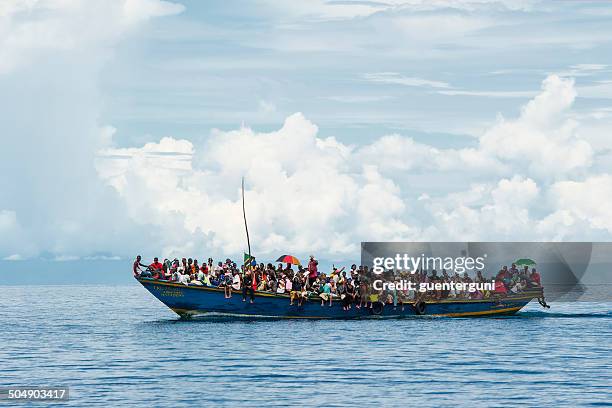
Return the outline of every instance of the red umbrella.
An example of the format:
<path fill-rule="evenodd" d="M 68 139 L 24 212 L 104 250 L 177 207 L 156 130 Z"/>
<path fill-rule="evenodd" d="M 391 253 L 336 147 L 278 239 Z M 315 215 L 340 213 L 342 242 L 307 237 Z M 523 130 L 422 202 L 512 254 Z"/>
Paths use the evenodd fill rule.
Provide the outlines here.
<path fill-rule="evenodd" d="M 301 265 L 300 261 L 296 257 L 289 255 L 283 255 L 279 257 L 276 262 L 287 263 L 297 265 Z"/>

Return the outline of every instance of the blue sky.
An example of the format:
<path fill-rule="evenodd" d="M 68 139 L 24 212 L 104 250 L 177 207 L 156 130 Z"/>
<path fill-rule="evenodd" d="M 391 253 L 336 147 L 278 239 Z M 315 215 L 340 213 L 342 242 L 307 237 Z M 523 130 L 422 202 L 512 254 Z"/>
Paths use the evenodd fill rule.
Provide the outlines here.
<path fill-rule="evenodd" d="M 302 112 L 322 129 L 320 134 L 337 136 L 340 140 L 357 143 L 391 132 L 403 132 L 440 145 L 467 143 L 494 120 L 498 112 L 515 116 L 523 103 L 538 92 L 542 80 L 550 73 L 576 73 L 580 87 L 597 86 L 609 77 L 610 33 L 610 6 L 600 2 L 516 2 L 481 4 L 477 2 L 410 2 L 393 4 L 371 3 L 372 14 L 362 16 L 359 2 L 306 2 L 301 11 L 270 1 L 246 2 L 185 2 L 185 12 L 156 20 L 118 46 L 117 56 L 105 74 L 104 88 L 110 101 L 104 113 L 118 130 L 124 143 L 151 135 L 203 136 L 210 128 L 234 129 L 239 123 L 271 131 L 293 112 Z M 578 98 L 575 109 L 585 111 L 607 106 L 608 95 L 601 91 L 597 98 Z"/>
<path fill-rule="evenodd" d="M 247 201 L 255 253 L 265 258 L 289 251 L 305 258 L 311 251 L 330 261 L 357 259 L 360 240 L 611 240 L 611 214 L 612 104 L 612 6 L 604 2 L 478 1 L 238 1 L 10 1 L 0 8 L 0 134 L 5 158 L 0 166 L 4 194 L 0 198 L 0 234 L 9 238 L 0 244 L 0 259 L 129 259 L 136 251 L 148 255 L 238 256 L 244 248 L 239 197 L 240 176 L 247 177 Z"/>

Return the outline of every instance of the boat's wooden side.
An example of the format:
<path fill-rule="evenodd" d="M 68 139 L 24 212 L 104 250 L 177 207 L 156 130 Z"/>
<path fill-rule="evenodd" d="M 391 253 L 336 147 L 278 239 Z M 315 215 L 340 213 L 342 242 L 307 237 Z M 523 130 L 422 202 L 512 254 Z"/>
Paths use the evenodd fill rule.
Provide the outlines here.
<path fill-rule="evenodd" d="M 243 302 L 241 293 L 234 292 L 231 298 L 224 298 L 223 288 L 179 284 L 174 282 L 156 280 L 147 278 L 136 279 L 159 300 L 182 317 L 201 315 L 221 315 L 249 317 L 308 319 L 353 319 L 379 317 L 390 318 L 410 317 L 418 315 L 460 317 L 506 315 L 515 313 L 534 299 L 542 296 L 542 289 L 536 289 L 513 296 L 477 300 L 465 299 L 447 299 L 436 301 L 426 301 L 422 313 L 410 304 L 393 306 L 375 302 L 374 308 L 358 308 L 354 306 L 348 311 L 343 310 L 340 300 L 335 300 L 330 308 L 327 303 L 322 307 L 319 299 L 312 299 L 304 302 L 302 306 L 290 306 L 289 295 L 281 295 L 264 292 L 255 292 L 255 303 Z"/>

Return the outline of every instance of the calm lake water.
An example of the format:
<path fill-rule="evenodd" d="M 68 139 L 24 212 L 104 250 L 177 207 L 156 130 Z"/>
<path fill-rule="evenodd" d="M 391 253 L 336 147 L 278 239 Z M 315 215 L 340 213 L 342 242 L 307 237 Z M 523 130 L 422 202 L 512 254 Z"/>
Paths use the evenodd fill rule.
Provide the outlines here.
<path fill-rule="evenodd" d="M 182 321 L 138 285 L 120 286 L 0 286 L 0 386 L 70 386 L 70 401 L 59 406 L 104 406 L 162 407 L 235 405 L 358 406 L 612 406 L 612 303 L 556 303 L 546 312 L 535 301 L 516 317 L 468 319 L 431 318 L 388 321 L 244 321 L 232 322 Z"/>

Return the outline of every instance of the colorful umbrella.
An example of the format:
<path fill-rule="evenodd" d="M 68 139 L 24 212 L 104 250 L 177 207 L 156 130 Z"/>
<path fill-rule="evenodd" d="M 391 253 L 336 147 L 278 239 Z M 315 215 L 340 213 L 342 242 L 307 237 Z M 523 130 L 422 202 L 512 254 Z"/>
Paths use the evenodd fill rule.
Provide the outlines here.
<path fill-rule="evenodd" d="M 530 259 L 519 259 L 513 263 L 518 266 L 529 266 L 536 265 L 536 262 Z"/>
<path fill-rule="evenodd" d="M 293 264 L 296 265 L 301 265 L 300 261 L 296 257 L 289 255 L 283 255 L 279 257 L 276 262 L 287 263 Z"/>

